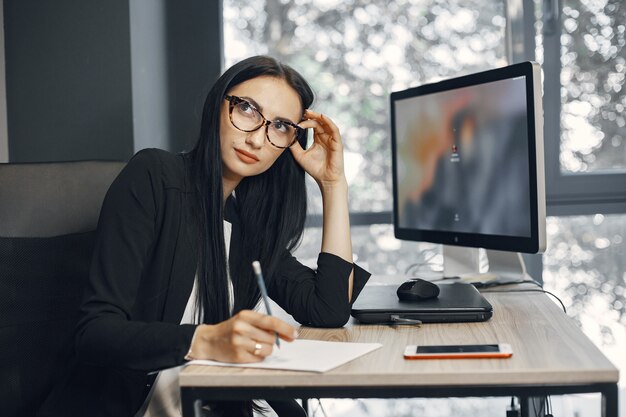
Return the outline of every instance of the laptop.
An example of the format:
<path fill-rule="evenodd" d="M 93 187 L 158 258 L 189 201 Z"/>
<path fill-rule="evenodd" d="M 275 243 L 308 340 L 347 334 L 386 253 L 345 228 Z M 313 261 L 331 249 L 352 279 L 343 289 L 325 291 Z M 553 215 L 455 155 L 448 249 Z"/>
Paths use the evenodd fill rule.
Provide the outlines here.
<path fill-rule="evenodd" d="M 438 284 L 440 288 L 440 293 L 438 297 L 419 301 L 399 301 L 396 292 L 398 285 L 366 285 L 353 305 L 351 315 L 361 323 L 376 324 L 444 323 L 449 322 L 476 322 L 485 321 L 492 317 L 493 307 L 479 292 L 472 284 L 458 282 Z"/>

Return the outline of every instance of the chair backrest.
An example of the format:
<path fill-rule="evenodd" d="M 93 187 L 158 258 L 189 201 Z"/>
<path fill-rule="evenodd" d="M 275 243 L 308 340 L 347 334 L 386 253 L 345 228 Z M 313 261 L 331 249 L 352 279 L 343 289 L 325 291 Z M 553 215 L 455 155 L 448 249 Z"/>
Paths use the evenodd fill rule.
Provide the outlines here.
<path fill-rule="evenodd" d="M 104 196 L 111 183 L 125 164 L 121 162 L 81 161 L 73 162 L 0 164 L 0 407 L 4 416 L 32 416 L 47 396 L 71 349 L 74 329 L 83 288 L 89 269 L 98 217 Z"/>

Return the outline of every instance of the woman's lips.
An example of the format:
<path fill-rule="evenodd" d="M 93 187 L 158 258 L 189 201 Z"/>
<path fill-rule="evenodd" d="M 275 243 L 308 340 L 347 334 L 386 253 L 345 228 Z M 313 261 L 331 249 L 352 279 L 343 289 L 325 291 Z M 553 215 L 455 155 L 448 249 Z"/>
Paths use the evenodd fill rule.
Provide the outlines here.
<path fill-rule="evenodd" d="M 259 158 L 255 155 L 240 149 L 234 148 L 236 149 L 234 149 L 238 158 L 243 162 L 247 164 L 253 164 L 259 161 Z"/>

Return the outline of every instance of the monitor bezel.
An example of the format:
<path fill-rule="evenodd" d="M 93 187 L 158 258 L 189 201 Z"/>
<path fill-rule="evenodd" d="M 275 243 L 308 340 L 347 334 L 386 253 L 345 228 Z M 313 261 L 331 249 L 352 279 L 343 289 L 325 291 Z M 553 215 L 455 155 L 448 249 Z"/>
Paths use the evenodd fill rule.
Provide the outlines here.
<path fill-rule="evenodd" d="M 471 74 L 411 88 L 402 91 L 392 92 L 390 96 L 392 173 L 393 197 L 393 213 L 394 235 L 398 239 L 436 243 L 447 245 L 460 246 L 529 253 L 537 253 L 545 250 L 545 196 L 543 156 L 543 116 L 540 79 L 541 75 L 538 64 L 528 61 L 478 73 Z M 516 78 L 524 75 L 526 83 L 529 164 L 530 208 L 531 236 L 527 237 L 429 230 L 403 227 L 399 226 L 397 150 L 395 103 L 400 100 L 507 79 Z"/>

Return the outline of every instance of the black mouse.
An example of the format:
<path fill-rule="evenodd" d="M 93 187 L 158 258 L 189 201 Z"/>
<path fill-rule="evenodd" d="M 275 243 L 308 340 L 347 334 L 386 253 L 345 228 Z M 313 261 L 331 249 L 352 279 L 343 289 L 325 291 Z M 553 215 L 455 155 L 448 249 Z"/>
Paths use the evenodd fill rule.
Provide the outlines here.
<path fill-rule="evenodd" d="M 402 283 L 397 290 L 397 296 L 402 301 L 418 301 L 437 297 L 440 292 L 439 286 L 432 282 L 417 278 Z"/>

